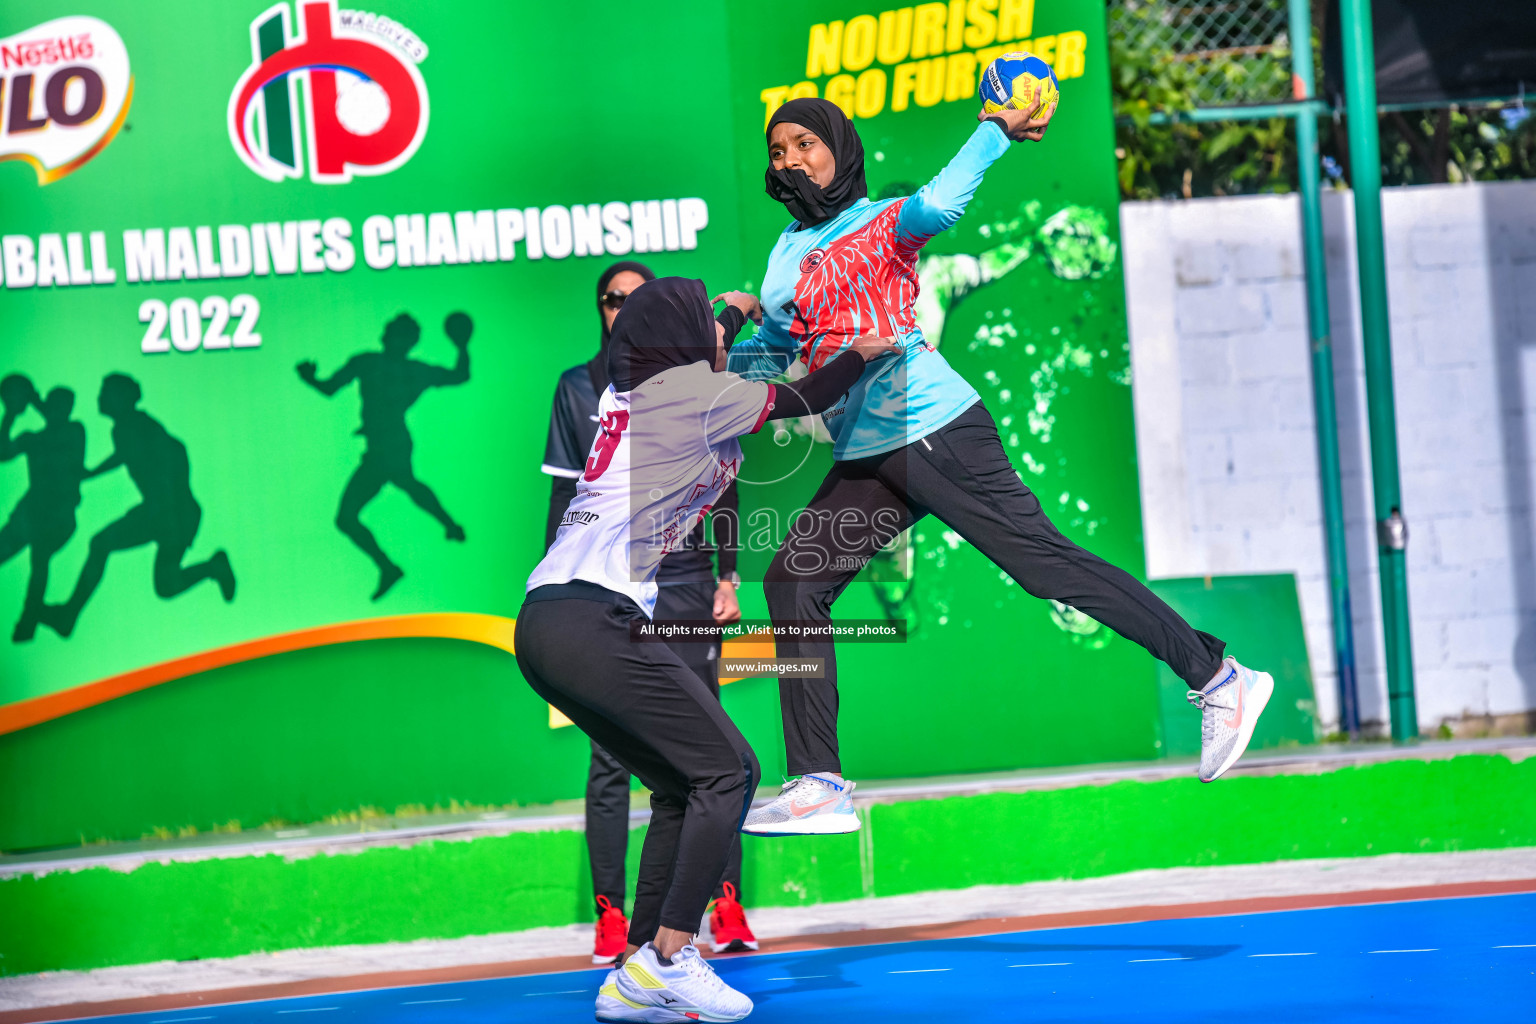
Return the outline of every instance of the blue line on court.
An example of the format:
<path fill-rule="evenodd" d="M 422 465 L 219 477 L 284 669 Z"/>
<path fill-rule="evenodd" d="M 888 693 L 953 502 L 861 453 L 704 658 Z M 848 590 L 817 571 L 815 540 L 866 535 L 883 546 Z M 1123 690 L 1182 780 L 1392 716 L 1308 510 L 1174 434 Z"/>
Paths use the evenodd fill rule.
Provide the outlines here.
<path fill-rule="evenodd" d="M 1182 1024 L 1293 1024 L 1297 1022 L 1435 1022 L 1474 1020 L 1481 1024 L 1528 1024 L 1536 1020 L 1536 895 L 1520 894 L 1087 927 L 720 959 L 713 961 L 723 977 L 756 1001 L 752 1024 L 800 1024 L 807 1021 L 930 1022 L 938 1020 L 1046 1024 L 1166 1021 Z M 328 1022 L 357 1021 L 373 1024 L 505 1024 L 510 1021 L 591 1022 L 593 1002 L 603 972 L 594 970 L 196 1008 L 196 1019 L 221 1024 L 278 1024 L 308 1010 Z M 132 1024 L 191 1018 L 187 1013 L 161 1012 L 96 1019 Z"/>

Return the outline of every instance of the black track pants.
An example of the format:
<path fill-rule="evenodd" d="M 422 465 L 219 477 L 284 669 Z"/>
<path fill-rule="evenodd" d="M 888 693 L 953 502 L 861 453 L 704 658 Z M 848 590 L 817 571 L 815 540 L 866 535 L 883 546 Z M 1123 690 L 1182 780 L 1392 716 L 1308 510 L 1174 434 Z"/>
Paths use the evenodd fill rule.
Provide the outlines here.
<path fill-rule="evenodd" d="M 629 939 L 638 944 L 651 940 L 662 926 L 695 933 L 725 868 L 733 840 L 750 805 L 760 773 L 754 753 L 708 687 L 664 644 L 632 641 L 631 626 L 647 620 L 630 599 L 591 585 L 568 584 L 534 591 L 518 615 L 515 636 L 516 658 L 525 677 L 538 695 L 563 713 L 652 791 L 652 818 L 642 851 Z"/>
<path fill-rule="evenodd" d="M 603 896 L 622 911 L 626 904 L 625 864 L 628 844 L 631 772 L 593 741 L 585 801 L 586 833 L 594 896 Z M 711 619 L 715 584 L 700 581 L 661 585 L 654 618 L 697 621 Z M 677 643 L 668 645 L 718 698 L 719 691 L 718 670 L 719 638 L 712 643 Z M 741 891 L 741 849 L 739 832 L 733 839 L 725 871 L 715 895 L 722 895 L 726 882 Z"/>
<path fill-rule="evenodd" d="M 1218 638 L 1196 630 L 1134 577 L 1065 538 L 1043 512 L 1038 499 L 1020 480 L 1006 454 L 990 414 L 979 401 L 954 420 L 919 441 L 880 456 L 836 462 L 805 511 L 800 514 L 765 575 L 765 597 L 774 623 L 828 623 L 831 605 L 876 551 L 928 514 L 935 515 L 1004 570 L 1032 596 L 1060 601 L 1098 620 L 1170 665 L 1191 688 L 1202 688 L 1219 669 L 1225 646 Z M 838 704 L 833 643 L 778 640 L 779 658 L 824 658 L 825 679 L 781 679 L 781 702 L 789 773 L 841 772 L 836 731 Z"/>

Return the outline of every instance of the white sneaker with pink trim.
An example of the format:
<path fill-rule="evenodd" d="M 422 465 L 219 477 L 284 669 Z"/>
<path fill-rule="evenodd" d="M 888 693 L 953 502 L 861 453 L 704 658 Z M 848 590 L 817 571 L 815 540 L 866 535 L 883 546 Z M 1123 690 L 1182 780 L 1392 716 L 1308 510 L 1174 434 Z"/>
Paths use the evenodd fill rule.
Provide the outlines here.
<path fill-rule="evenodd" d="M 1222 669 L 1204 691 L 1189 690 L 1187 700 L 1202 711 L 1202 747 L 1198 776 L 1202 782 L 1212 782 L 1231 768 L 1247 749 L 1257 722 L 1273 693 L 1274 683 L 1271 675 L 1246 668 L 1229 657 L 1223 660 Z"/>
<path fill-rule="evenodd" d="M 785 783 L 779 795 L 769 803 L 750 811 L 741 828 L 741 832 L 762 836 L 778 836 L 850 833 L 859 830 L 860 822 L 851 801 L 851 794 L 856 784 L 835 776 L 813 774 L 802 776 Z"/>

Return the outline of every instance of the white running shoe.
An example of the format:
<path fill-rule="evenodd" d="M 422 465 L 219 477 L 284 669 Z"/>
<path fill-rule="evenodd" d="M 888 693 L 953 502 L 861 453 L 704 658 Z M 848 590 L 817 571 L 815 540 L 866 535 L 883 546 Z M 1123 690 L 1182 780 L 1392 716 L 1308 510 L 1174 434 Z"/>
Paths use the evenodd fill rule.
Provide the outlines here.
<path fill-rule="evenodd" d="M 1198 773 L 1201 782 L 1212 782 L 1231 768 L 1246 750 L 1257 722 L 1273 692 L 1274 683 L 1271 675 L 1246 668 L 1228 656 L 1219 677 L 1203 691 L 1189 690 L 1187 700 L 1203 711 L 1201 760 Z"/>
<path fill-rule="evenodd" d="M 851 800 L 854 783 L 818 774 L 800 776 L 784 784 L 778 797 L 765 806 L 751 810 L 740 831 L 759 836 L 778 836 L 852 833 L 861 827 Z"/>
<path fill-rule="evenodd" d="M 610 1021 L 626 1019 L 615 1015 L 632 1010 L 619 997 L 616 985 L 620 970 L 616 968 L 607 973 L 600 988 L 596 1003 L 596 1020 L 601 1021 Z"/>
<path fill-rule="evenodd" d="M 694 945 L 688 945 L 672 956 L 670 965 L 661 963 L 652 944 L 646 943 L 622 966 L 609 974 L 601 988 L 596 1003 L 596 1020 L 608 1024 L 670 1024 L 674 1022 L 734 1022 L 746 1017 L 753 1009 L 752 1000 L 726 984 L 703 959 Z"/>

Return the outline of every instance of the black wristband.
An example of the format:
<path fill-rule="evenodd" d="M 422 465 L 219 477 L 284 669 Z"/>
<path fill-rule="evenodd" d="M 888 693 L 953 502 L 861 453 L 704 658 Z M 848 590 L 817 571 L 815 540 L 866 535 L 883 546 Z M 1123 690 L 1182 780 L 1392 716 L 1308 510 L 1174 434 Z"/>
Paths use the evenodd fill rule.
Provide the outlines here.
<path fill-rule="evenodd" d="M 866 364 L 862 355 L 850 348 L 843 351 L 819 369 L 795 381 L 775 385 L 775 404 L 765 419 L 774 420 L 822 413 L 833 406 L 860 379 Z"/>
<path fill-rule="evenodd" d="M 746 316 L 740 309 L 733 305 L 727 304 L 725 308 L 715 319 L 724 328 L 725 341 L 728 346 L 734 342 L 735 338 L 746 322 Z"/>
<path fill-rule="evenodd" d="M 994 114 L 984 119 L 987 122 L 995 123 L 1011 141 L 1013 140 L 1009 133 L 1009 129 L 1004 119 Z"/>

